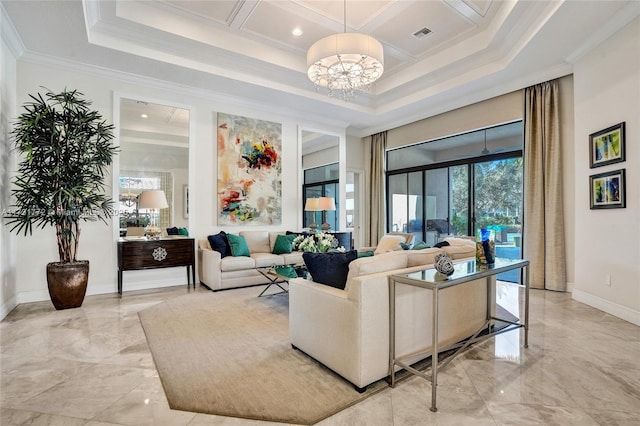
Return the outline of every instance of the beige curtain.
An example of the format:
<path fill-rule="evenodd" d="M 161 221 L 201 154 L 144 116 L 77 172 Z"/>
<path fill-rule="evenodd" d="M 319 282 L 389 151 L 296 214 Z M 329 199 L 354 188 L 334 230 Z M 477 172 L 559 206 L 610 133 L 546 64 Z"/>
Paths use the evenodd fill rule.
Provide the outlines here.
<path fill-rule="evenodd" d="M 566 291 L 566 272 L 564 238 L 563 197 L 561 165 L 561 146 L 557 79 L 525 88 L 525 108 L 524 193 L 524 257 L 530 261 L 530 284 L 532 288 Z"/>
<path fill-rule="evenodd" d="M 374 247 L 385 232 L 385 187 L 384 183 L 385 169 L 385 155 L 387 140 L 387 131 L 371 135 L 370 183 L 369 188 L 371 207 L 369 210 L 369 245 Z"/>

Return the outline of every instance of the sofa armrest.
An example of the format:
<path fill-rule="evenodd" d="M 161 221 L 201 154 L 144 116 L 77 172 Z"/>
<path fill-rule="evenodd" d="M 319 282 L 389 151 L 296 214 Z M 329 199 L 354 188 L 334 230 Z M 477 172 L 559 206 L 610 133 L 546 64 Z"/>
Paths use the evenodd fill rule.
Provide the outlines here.
<path fill-rule="evenodd" d="M 346 291 L 335 288 L 304 279 L 298 278 L 289 281 L 289 330 L 291 344 L 295 346 L 349 380 L 357 384 L 353 373 L 358 369 L 355 362 L 357 358 L 358 330 L 357 324 L 358 308 L 353 302 L 348 299 Z"/>
<path fill-rule="evenodd" d="M 220 263 L 222 258 L 220 253 L 211 249 L 200 247 L 198 249 L 198 274 L 200 282 L 207 286 L 212 290 L 218 290 L 222 288 L 221 283 L 221 267 Z"/>

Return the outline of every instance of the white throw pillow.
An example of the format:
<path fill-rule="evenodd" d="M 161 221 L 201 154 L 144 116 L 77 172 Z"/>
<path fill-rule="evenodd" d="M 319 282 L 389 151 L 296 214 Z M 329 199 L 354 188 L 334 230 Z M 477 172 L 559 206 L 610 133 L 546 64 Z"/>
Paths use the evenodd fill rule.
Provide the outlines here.
<path fill-rule="evenodd" d="M 452 246 L 468 246 L 475 247 L 475 240 L 464 238 L 448 237 L 443 240 L 447 242 Z"/>
<path fill-rule="evenodd" d="M 404 236 L 396 235 L 384 235 L 380 240 L 373 254 L 379 254 L 391 251 L 399 250 L 403 250 L 400 244 L 405 242 L 406 240 Z"/>

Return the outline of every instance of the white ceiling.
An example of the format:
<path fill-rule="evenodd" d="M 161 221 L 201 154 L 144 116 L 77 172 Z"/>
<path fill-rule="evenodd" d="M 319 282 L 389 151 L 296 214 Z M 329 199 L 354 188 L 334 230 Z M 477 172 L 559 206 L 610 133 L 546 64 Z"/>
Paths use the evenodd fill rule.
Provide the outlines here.
<path fill-rule="evenodd" d="M 306 51 L 318 39 L 344 30 L 344 1 L 277 0 L 157 1 L 114 0 L 110 1 L 1 1 L 21 40 L 26 60 L 52 60 L 85 64 L 145 77 L 150 81 L 166 81 L 206 96 L 250 103 L 253 107 L 346 127 L 351 135 L 364 136 L 570 73 L 576 60 L 640 13 L 640 1 L 602 1 L 392 0 L 370 1 L 350 0 L 346 2 L 347 30 L 370 34 L 384 45 L 385 71 L 370 93 L 364 93 L 349 102 L 327 97 L 324 90 L 318 91 L 306 76 Z M 426 26 L 432 32 L 421 40 L 412 35 Z M 296 26 L 304 32 L 298 38 L 290 34 Z"/>

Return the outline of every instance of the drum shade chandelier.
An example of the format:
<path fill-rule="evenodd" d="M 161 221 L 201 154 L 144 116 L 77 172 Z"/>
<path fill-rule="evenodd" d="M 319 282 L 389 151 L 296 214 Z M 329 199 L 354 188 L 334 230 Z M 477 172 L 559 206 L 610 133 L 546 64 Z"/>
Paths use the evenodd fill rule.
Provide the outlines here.
<path fill-rule="evenodd" d="M 336 96 L 336 91 L 340 91 L 342 98 L 346 100 L 354 96 L 359 89 L 365 91 L 383 74 L 384 68 L 383 48 L 381 43 L 374 38 L 364 34 L 346 32 L 346 0 L 344 0 L 344 32 L 325 37 L 312 45 L 307 53 L 307 73 L 310 80 L 315 84 L 317 89 L 321 87 L 327 88 L 329 96 Z"/>

